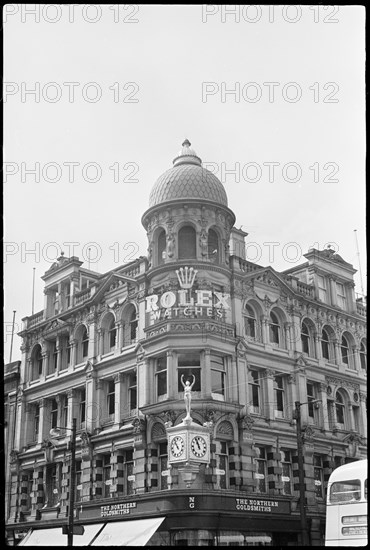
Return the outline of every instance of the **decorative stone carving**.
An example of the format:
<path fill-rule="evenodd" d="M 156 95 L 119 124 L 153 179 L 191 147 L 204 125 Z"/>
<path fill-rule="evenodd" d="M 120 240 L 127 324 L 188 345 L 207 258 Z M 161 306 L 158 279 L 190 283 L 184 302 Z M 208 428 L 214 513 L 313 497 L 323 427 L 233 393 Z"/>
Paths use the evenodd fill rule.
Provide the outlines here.
<path fill-rule="evenodd" d="M 133 426 L 133 433 L 136 434 L 142 434 L 145 430 L 145 421 L 142 419 L 136 416 L 132 422 Z"/>
<path fill-rule="evenodd" d="M 243 430 L 252 431 L 255 420 L 248 414 L 239 420 L 240 426 Z"/>

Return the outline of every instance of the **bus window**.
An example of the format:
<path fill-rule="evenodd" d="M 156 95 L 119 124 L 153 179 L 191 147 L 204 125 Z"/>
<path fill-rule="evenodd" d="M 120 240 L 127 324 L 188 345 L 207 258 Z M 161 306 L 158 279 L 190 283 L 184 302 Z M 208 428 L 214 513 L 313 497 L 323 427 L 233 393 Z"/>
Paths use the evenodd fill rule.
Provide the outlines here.
<path fill-rule="evenodd" d="M 331 487 L 330 492 L 329 503 L 332 504 L 341 502 L 345 502 L 356 501 L 361 499 L 361 484 L 360 480 L 350 480 L 346 481 L 334 482 Z"/>

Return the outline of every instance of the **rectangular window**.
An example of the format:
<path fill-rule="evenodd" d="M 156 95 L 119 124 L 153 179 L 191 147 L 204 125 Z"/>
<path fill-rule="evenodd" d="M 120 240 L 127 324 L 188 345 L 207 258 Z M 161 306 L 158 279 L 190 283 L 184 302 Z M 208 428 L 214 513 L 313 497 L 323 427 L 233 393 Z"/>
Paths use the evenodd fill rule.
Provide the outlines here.
<path fill-rule="evenodd" d="M 200 357 L 200 353 L 180 353 L 178 357 L 178 392 L 181 393 L 184 391 L 183 383 L 185 383 L 188 379 L 190 383 L 195 382 L 192 388 L 192 392 L 201 391 L 201 380 Z"/>
<path fill-rule="evenodd" d="M 57 464 L 51 464 L 46 466 L 46 486 L 47 502 L 47 506 L 55 506 L 59 503 L 60 499 L 59 494 L 61 488 L 60 477 L 60 470 Z"/>
<path fill-rule="evenodd" d="M 33 470 L 31 471 L 21 471 L 21 495 L 20 502 L 21 506 L 27 510 L 31 510 L 31 497 L 30 495 L 32 491 L 33 479 Z"/>
<path fill-rule="evenodd" d="M 82 461 L 78 459 L 75 462 L 75 501 L 77 502 L 81 500 L 82 488 Z"/>
<path fill-rule="evenodd" d="M 315 387 L 313 383 L 308 382 L 306 386 L 307 389 L 308 413 L 309 418 L 313 420 L 315 419 L 315 403 L 311 402 L 316 399 L 316 396 Z"/>
<path fill-rule="evenodd" d="M 129 398 L 130 414 L 132 415 L 136 414 L 137 404 L 137 379 L 136 372 L 129 375 Z"/>
<path fill-rule="evenodd" d="M 56 428 L 58 425 L 58 404 L 56 400 L 54 398 L 51 403 L 51 428 Z"/>
<path fill-rule="evenodd" d="M 80 403 L 79 407 L 80 417 L 81 428 L 85 428 L 86 412 L 86 389 L 82 389 L 81 391 L 80 389 Z"/>
<path fill-rule="evenodd" d="M 68 399 L 67 395 L 64 395 L 62 399 L 63 399 L 63 401 L 61 413 L 61 419 L 60 426 L 64 428 L 66 428 L 68 419 Z"/>
<path fill-rule="evenodd" d="M 327 293 L 326 282 L 325 278 L 319 275 L 317 276 L 317 280 L 319 295 L 319 299 L 324 302 L 327 303 Z"/>
<path fill-rule="evenodd" d="M 290 450 L 282 450 L 281 453 L 282 471 L 281 480 L 283 484 L 282 494 L 287 495 L 292 495 L 292 458 Z"/>
<path fill-rule="evenodd" d="M 110 420 L 114 420 L 115 406 L 115 384 L 114 380 L 110 380 L 108 383 L 107 398 L 107 409 L 108 415 Z"/>
<path fill-rule="evenodd" d="M 156 383 L 157 399 L 159 400 L 163 399 L 167 397 L 167 360 L 165 356 L 156 359 L 156 371 L 155 373 Z"/>
<path fill-rule="evenodd" d="M 103 471 L 103 477 L 102 475 L 103 483 L 103 497 L 107 498 L 111 496 L 110 490 L 111 482 L 111 477 L 110 475 L 111 473 L 110 454 L 105 454 L 107 455 L 103 455 L 102 465 Z"/>
<path fill-rule="evenodd" d="M 321 498 L 323 498 L 324 494 L 323 493 L 324 486 L 323 484 L 324 480 L 323 471 L 323 462 L 322 457 L 318 455 L 314 455 L 313 459 L 314 465 L 314 475 L 315 493 L 316 497 Z"/>
<path fill-rule="evenodd" d="M 39 404 L 36 404 L 34 410 L 34 436 L 33 440 L 37 442 L 38 440 L 39 431 L 40 419 L 40 408 Z"/>
<path fill-rule="evenodd" d="M 211 356 L 211 387 L 212 397 L 216 399 L 223 400 L 225 396 L 225 377 L 224 358 L 220 356 Z"/>
<path fill-rule="evenodd" d="M 228 489 L 228 468 L 229 462 L 228 447 L 228 443 L 224 441 L 220 441 L 220 451 L 216 458 L 217 462 L 216 473 L 217 477 L 217 481 L 221 489 Z"/>
<path fill-rule="evenodd" d="M 124 466 L 125 472 L 126 494 L 130 495 L 134 494 L 135 490 L 135 481 L 134 468 L 133 451 L 128 449 L 125 453 L 125 459 Z"/>
<path fill-rule="evenodd" d="M 274 380 L 275 403 L 275 418 L 284 418 L 285 404 L 284 380 L 283 376 L 276 376 Z"/>
<path fill-rule="evenodd" d="M 250 391 L 249 400 L 251 408 L 251 412 L 257 414 L 261 414 L 261 410 L 260 395 L 261 391 L 260 384 L 260 375 L 259 371 L 251 370 L 249 373 L 249 387 Z"/>
<path fill-rule="evenodd" d="M 158 485 L 161 490 L 165 490 L 168 489 L 168 457 L 167 442 L 159 443 L 159 455 L 158 459 L 159 463 L 158 473 L 160 478 Z"/>
<path fill-rule="evenodd" d="M 346 309 L 347 302 L 346 298 L 346 294 L 345 287 L 344 285 L 340 283 L 336 283 L 337 295 L 337 305 L 342 309 Z"/>
<path fill-rule="evenodd" d="M 258 456 L 255 460 L 256 466 L 256 470 L 254 473 L 254 477 L 256 481 L 255 491 L 258 493 L 266 493 L 266 476 L 267 468 L 266 451 L 264 447 L 256 447 L 257 452 Z"/>

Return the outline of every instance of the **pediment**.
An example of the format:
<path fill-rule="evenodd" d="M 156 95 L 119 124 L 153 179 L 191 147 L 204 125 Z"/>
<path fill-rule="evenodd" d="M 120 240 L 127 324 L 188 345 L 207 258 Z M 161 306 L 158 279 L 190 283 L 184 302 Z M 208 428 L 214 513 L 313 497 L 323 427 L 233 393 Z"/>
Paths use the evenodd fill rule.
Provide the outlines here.
<path fill-rule="evenodd" d="M 70 323 L 68 323 L 60 319 L 54 319 L 54 320 L 47 324 L 43 331 L 43 335 L 46 337 L 54 335 L 59 334 L 64 331 L 67 333 Z"/>
<path fill-rule="evenodd" d="M 253 281 L 254 291 L 259 298 L 263 300 L 267 297 L 271 302 L 275 302 L 280 296 L 288 294 L 292 296 L 295 295 L 294 291 L 274 269 L 269 266 L 258 271 L 251 273 L 246 276 L 246 279 Z"/>

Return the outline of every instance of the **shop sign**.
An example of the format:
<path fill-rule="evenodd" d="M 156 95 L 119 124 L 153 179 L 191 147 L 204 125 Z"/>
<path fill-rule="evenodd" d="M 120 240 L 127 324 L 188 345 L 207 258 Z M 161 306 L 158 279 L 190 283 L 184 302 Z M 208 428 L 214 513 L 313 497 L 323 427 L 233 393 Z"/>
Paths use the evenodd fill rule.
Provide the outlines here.
<path fill-rule="evenodd" d="M 130 514 L 131 509 L 136 508 L 136 502 L 126 502 L 126 503 L 106 505 L 100 507 L 101 517 L 108 517 L 124 515 Z"/>
<path fill-rule="evenodd" d="M 243 499 L 235 498 L 235 506 L 236 510 L 241 511 L 253 512 L 272 513 L 280 513 L 287 511 L 281 509 L 284 508 L 284 503 L 280 501 L 264 499 L 253 499 L 249 498 Z"/>
<path fill-rule="evenodd" d="M 207 290 L 192 290 L 197 272 L 194 268 L 185 267 L 175 271 L 179 282 L 180 289 L 176 291 L 167 291 L 160 295 L 154 294 L 146 297 L 146 312 L 151 314 L 152 321 L 179 318 L 209 317 L 223 319 L 225 315 L 225 311 L 230 309 L 229 299 L 231 295 L 219 292 Z"/>

